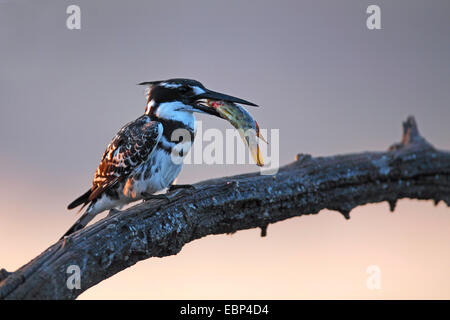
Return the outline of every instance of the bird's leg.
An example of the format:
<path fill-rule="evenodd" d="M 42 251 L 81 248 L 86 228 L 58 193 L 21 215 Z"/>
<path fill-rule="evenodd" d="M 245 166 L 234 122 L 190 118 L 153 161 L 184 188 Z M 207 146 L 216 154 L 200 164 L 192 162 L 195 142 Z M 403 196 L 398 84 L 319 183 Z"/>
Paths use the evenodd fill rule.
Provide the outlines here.
<path fill-rule="evenodd" d="M 108 217 L 113 216 L 122 212 L 121 210 L 114 208 L 110 209 L 110 210 L 108 214 Z"/>
<path fill-rule="evenodd" d="M 165 200 L 169 202 L 170 202 L 169 196 L 168 198 L 165 194 L 156 194 L 156 195 L 145 192 L 142 192 L 141 194 L 143 198 L 144 201 L 147 201 L 156 199 Z"/>
<path fill-rule="evenodd" d="M 172 191 L 179 189 L 190 189 L 194 191 L 196 189 L 193 185 L 185 184 L 171 184 L 168 189 L 169 192 Z"/>

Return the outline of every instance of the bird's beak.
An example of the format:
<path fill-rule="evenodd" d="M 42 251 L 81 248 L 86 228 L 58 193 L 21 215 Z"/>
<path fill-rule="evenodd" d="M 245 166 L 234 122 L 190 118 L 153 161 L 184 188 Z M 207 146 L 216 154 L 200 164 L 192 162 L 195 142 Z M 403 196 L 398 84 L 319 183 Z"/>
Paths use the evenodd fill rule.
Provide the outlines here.
<path fill-rule="evenodd" d="M 223 101 L 248 105 L 257 107 L 257 105 L 251 102 L 235 97 L 217 92 L 209 90 L 207 90 L 207 91 L 203 93 L 196 96 L 197 99 L 206 99 L 218 101 Z"/>
<path fill-rule="evenodd" d="M 253 106 L 257 107 L 257 105 L 251 102 L 235 97 L 217 92 L 211 90 L 207 90 L 207 91 L 194 97 L 200 101 L 206 99 L 216 101 L 223 101 L 242 104 Z M 215 109 L 204 104 L 198 103 L 195 108 L 201 112 L 216 116 L 222 118 L 223 118 Z"/>

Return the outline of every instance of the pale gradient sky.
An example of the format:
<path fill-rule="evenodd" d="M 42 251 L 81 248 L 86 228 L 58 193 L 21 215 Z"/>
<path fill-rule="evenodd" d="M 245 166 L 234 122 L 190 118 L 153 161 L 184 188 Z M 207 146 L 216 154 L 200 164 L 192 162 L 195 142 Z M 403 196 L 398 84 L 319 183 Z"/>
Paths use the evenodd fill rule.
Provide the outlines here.
<path fill-rule="evenodd" d="M 66 205 L 90 186 L 93 174 L 106 145 L 123 124 L 138 117 L 145 109 L 143 90 L 135 83 L 174 77 L 195 78 L 212 89 L 244 98 L 259 104 L 260 109 L 250 109 L 262 128 L 280 128 L 280 163 L 287 164 L 300 152 L 322 155 L 384 149 L 401 138 L 401 123 L 410 113 L 416 116 L 422 134 L 437 147 L 450 150 L 450 44 L 449 0 L 345 1 L 276 1 L 256 0 L 236 1 L 179 0 L 159 1 L 62 1 L 0 0 L 0 148 L 0 266 L 11 271 L 21 266 L 56 241 L 76 219 L 75 213 L 66 211 Z M 87 291 L 79 298 L 444 298 L 450 299 L 450 209 L 442 204 L 434 208 L 431 202 L 402 200 L 393 215 L 385 202 L 354 209 L 350 222 L 336 212 L 324 211 L 318 215 L 296 218 L 269 226 L 267 238 L 260 238 L 258 230 L 241 231 L 231 236 L 212 236 L 187 244 L 177 256 L 145 260 Z M 178 182 L 189 183 L 209 178 L 258 170 L 250 165 L 190 165 L 184 167 Z M 370 3 L 381 6 L 382 30 L 368 31 L 365 24 L 366 8 Z M 366 289 L 366 267 L 378 264 L 382 273 L 382 290 L 374 291 Z M 67 30 L 65 8 L 72 3 L 81 6 L 81 30 Z M 202 117 L 204 127 L 232 128 L 223 121 Z"/>

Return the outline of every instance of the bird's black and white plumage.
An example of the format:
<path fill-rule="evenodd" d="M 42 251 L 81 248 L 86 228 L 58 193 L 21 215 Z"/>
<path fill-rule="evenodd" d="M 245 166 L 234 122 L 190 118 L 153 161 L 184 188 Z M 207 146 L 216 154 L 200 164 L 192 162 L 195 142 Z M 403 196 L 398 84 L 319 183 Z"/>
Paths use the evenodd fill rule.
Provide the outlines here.
<path fill-rule="evenodd" d="M 115 208 L 119 208 L 131 202 L 142 199 L 149 195 L 169 187 L 177 177 L 181 169 L 183 160 L 192 145 L 195 134 L 195 121 L 194 112 L 205 113 L 221 117 L 215 110 L 202 103 L 204 99 L 221 100 L 256 106 L 253 103 L 206 89 L 199 81 L 185 79 L 171 79 L 164 81 L 157 81 L 140 83 L 148 86 L 147 103 L 145 114 L 121 128 L 106 149 L 95 174 L 92 186 L 88 191 L 68 205 L 68 210 L 80 206 L 88 206 L 86 210 L 74 225 L 66 232 L 66 236 L 84 227 L 100 212 Z M 180 134 L 185 136 L 180 140 Z"/>

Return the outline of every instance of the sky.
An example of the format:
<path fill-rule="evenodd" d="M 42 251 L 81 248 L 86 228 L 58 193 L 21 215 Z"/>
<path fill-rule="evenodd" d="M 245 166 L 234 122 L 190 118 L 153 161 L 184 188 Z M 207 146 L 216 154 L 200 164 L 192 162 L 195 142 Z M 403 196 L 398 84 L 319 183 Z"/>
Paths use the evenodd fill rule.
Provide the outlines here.
<path fill-rule="evenodd" d="M 401 124 L 410 114 L 415 116 L 423 136 L 438 148 L 450 150 L 450 71 L 449 20 L 450 2 L 446 0 L 346 1 L 189 0 L 113 1 L 0 0 L 0 267 L 13 272 L 57 240 L 77 218 L 75 212 L 65 210 L 67 204 L 88 189 L 104 149 L 121 126 L 143 114 L 145 107 L 144 89 L 136 85 L 140 82 L 180 77 L 199 80 L 208 88 L 250 100 L 261 107 L 249 109 L 262 128 L 279 130 L 279 157 L 281 166 L 293 161 L 297 152 L 321 156 L 385 149 L 401 139 Z M 269 226 L 267 238 L 260 238 L 258 230 L 241 231 L 231 235 L 209 236 L 188 244 L 175 256 L 143 261 L 84 292 L 79 299 L 317 299 L 337 299 L 450 298 L 450 209 L 442 203 L 435 207 L 431 201 L 401 200 L 394 214 L 389 212 L 387 203 L 366 205 L 353 210 L 348 222 L 338 212 L 324 210 L 318 215 L 295 218 Z M 183 166 L 178 183 L 192 183 L 211 178 L 259 170 L 256 166 L 235 164 L 223 165 L 192 164 Z M 377 4 L 381 11 L 381 30 L 369 30 L 366 25 L 367 6 Z M 81 11 L 81 30 L 67 29 L 67 6 L 77 4 Z M 230 123 L 200 115 L 203 128 L 231 129 Z M 372 265 L 380 271 L 380 288 L 370 289 L 367 285 Z"/>

